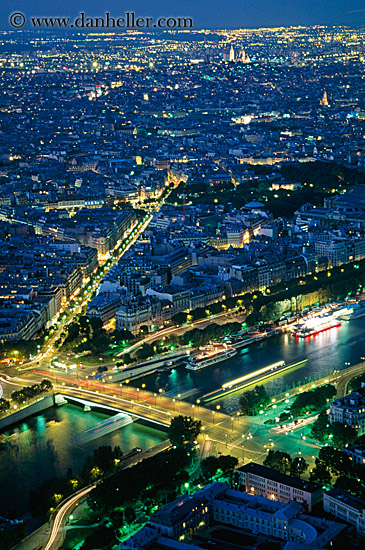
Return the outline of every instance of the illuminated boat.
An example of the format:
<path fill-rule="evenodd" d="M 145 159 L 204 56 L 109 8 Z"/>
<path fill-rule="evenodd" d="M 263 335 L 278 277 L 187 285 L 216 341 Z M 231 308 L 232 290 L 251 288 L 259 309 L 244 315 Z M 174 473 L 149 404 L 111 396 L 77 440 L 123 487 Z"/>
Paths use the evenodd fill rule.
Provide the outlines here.
<path fill-rule="evenodd" d="M 340 319 L 343 320 L 347 321 L 365 316 L 365 306 L 356 304 L 353 304 L 355 305 L 349 307 L 344 310 L 341 311 Z"/>
<path fill-rule="evenodd" d="M 320 333 L 331 329 L 336 328 L 341 326 L 341 322 L 336 318 L 327 316 L 320 317 L 314 318 L 308 321 L 294 332 L 295 336 L 298 338 L 305 338 L 316 335 Z"/>
<path fill-rule="evenodd" d="M 229 347 L 225 347 L 223 348 L 218 348 L 208 349 L 188 359 L 186 366 L 187 369 L 192 370 L 199 370 L 216 364 L 231 358 L 237 354 L 237 350 Z"/>

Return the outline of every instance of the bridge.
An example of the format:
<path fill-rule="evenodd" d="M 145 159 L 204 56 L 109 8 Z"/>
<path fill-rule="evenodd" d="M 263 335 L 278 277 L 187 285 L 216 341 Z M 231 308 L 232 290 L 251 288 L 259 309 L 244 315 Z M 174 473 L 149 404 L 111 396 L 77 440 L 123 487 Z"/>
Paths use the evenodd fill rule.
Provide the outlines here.
<path fill-rule="evenodd" d="M 354 378 L 364 373 L 365 373 L 365 361 L 360 363 L 352 366 L 346 369 L 341 371 L 337 371 L 337 380 L 336 385 L 337 393 L 337 397 L 343 397 L 348 394 L 348 390 L 349 382 Z"/>
<path fill-rule="evenodd" d="M 78 388 L 70 386 L 67 387 L 67 392 L 65 386 L 60 386 L 61 391 L 56 394 L 62 397 L 64 401 L 89 407 L 93 410 L 100 410 L 108 413 L 123 414 L 129 417 L 133 420 L 142 420 L 155 425 L 160 428 L 167 428 L 170 424 L 170 419 L 168 414 L 164 415 L 162 411 L 120 398 L 115 395 L 108 395 L 82 388 Z"/>

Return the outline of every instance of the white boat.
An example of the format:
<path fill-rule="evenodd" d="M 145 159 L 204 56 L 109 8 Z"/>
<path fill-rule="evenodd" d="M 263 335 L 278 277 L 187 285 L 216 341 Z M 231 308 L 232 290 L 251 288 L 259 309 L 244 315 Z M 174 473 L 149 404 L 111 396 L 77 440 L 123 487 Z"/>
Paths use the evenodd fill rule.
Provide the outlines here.
<path fill-rule="evenodd" d="M 335 328 L 341 327 L 341 323 L 338 319 L 327 316 L 316 317 L 315 320 L 309 321 L 293 332 L 297 338 L 305 338 L 316 335 L 322 332 Z"/>
<path fill-rule="evenodd" d="M 83 412 L 90 412 L 92 410 L 90 406 L 89 405 L 85 405 L 83 410 L 85 411 Z"/>
<path fill-rule="evenodd" d="M 214 365 L 225 360 L 229 359 L 233 357 L 237 354 L 237 350 L 230 348 L 219 348 L 221 349 L 216 349 L 205 351 L 189 359 L 186 368 L 190 370 L 199 370 L 206 367 Z"/>
<path fill-rule="evenodd" d="M 343 312 L 340 316 L 340 319 L 343 320 L 347 321 L 365 316 L 365 306 L 361 305 L 354 304 L 353 306 L 348 308 L 347 311 Z"/>

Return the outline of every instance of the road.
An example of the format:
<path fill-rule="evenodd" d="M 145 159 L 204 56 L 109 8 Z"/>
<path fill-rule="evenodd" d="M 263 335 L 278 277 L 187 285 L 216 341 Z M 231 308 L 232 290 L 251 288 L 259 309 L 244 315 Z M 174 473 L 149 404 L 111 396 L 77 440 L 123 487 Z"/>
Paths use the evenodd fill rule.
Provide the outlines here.
<path fill-rule="evenodd" d="M 73 495 L 60 505 L 54 514 L 51 520 L 51 525 L 48 540 L 44 546 L 44 550 L 54 550 L 62 544 L 64 536 L 64 531 L 63 529 L 65 521 L 79 501 L 86 497 L 97 485 L 93 485 L 86 488 Z"/>
<path fill-rule="evenodd" d="M 266 414 L 253 417 L 247 417 L 236 415 L 229 416 L 218 409 L 214 410 L 208 409 L 197 403 L 193 404 L 169 397 L 163 394 L 153 394 L 136 388 L 109 384 L 107 386 L 101 384 L 90 384 L 88 388 L 71 386 L 60 386 L 56 388 L 65 395 L 70 395 L 99 403 L 122 410 L 133 415 L 147 418 L 163 426 L 168 426 L 175 415 L 188 415 L 202 422 L 202 434 L 199 442 L 209 441 L 213 452 L 235 455 L 241 461 L 244 456 L 245 461 L 263 462 L 268 450 L 265 446 L 272 440 L 275 449 L 284 450 L 293 456 L 300 455 L 310 463 L 314 461 L 313 456 L 317 454 L 320 447 L 309 439 L 301 440 L 302 431 L 284 432 L 275 431 L 272 425 L 265 424 L 266 420 L 273 419 L 289 405 L 284 402 L 278 404 L 276 409 L 269 410 Z"/>
<path fill-rule="evenodd" d="M 32 368 L 36 365 L 45 360 L 49 361 L 56 353 L 56 351 L 53 346 L 60 337 L 66 326 L 73 322 L 92 298 L 103 278 L 108 272 L 112 266 L 116 264 L 119 260 L 137 240 L 140 234 L 144 232 L 153 217 L 151 215 L 144 221 L 136 224 L 122 242 L 112 252 L 118 251 L 119 253 L 117 257 L 112 256 L 104 265 L 99 264 L 98 272 L 92 276 L 92 280 L 82 286 L 79 293 L 70 297 L 68 301 L 63 305 L 55 323 L 57 328 L 47 339 L 43 347 L 32 360 L 28 361 L 21 366 L 19 370 L 23 371 Z"/>
<path fill-rule="evenodd" d="M 345 396 L 348 392 L 348 385 L 351 380 L 355 377 L 365 372 L 365 362 L 362 362 L 349 368 L 342 374 L 340 371 L 339 375 L 340 377 L 338 380 L 336 385 L 337 391 L 337 397 L 341 397 Z"/>
<path fill-rule="evenodd" d="M 163 426 L 168 426 L 173 417 L 180 414 L 192 416 L 202 422 L 202 432 L 199 438 L 202 456 L 222 454 L 230 454 L 237 457 L 241 465 L 250 461 L 262 463 L 270 449 L 285 451 L 292 457 L 301 456 L 307 461 L 311 470 L 320 447 L 316 442 L 308 437 L 311 423 L 315 417 L 309 418 L 291 430 L 281 430 L 273 425 L 266 425 L 266 421 L 279 415 L 289 404 L 285 401 L 277 404 L 275 409 L 271 409 L 262 415 L 254 417 L 230 416 L 223 413 L 218 408 L 211 410 L 201 406 L 200 403 L 192 404 L 178 399 L 170 398 L 163 394 L 155 394 L 126 385 L 104 384 L 98 382 L 82 381 L 77 386 L 74 380 L 65 379 L 61 384 L 56 384 L 55 389 L 62 394 L 77 397 L 125 411 L 133 415 L 147 418 Z M 63 539 L 63 529 L 65 521 L 79 500 L 85 497 L 92 488 L 87 488 L 60 505 L 51 523 L 51 528 L 44 550 L 56 550 Z M 365 361 L 340 373 L 337 381 L 338 395 L 342 396 L 347 390 L 348 383 L 353 377 L 365 372 Z M 130 459 L 126 465 L 127 467 L 168 447 L 169 443 L 165 441 L 151 451 L 146 451 Z M 8 376 L 2 380 L 11 387 L 23 385 L 23 378 L 12 378 Z M 33 550 L 28 538 L 19 546 L 18 550 Z M 39 535 L 35 535 L 35 540 L 40 541 L 42 530 Z M 36 381 L 32 372 L 32 383 Z"/>
<path fill-rule="evenodd" d="M 219 324 L 229 321 L 230 322 L 242 322 L 246 319 L 246 314 L 237 313 L 236 309 L 225 312 L 210 316 L 209 319 L 203 319 L 186 325 L 174 327 L 167 327 L 161 330 L 152 333 L 136 343 L 116 354 L 119 357 L 127 353 L 132 354 L 145 343 L 148 343 L 165 338 L 173 334 L 178 336 L 189 330 L 196 328 L 204 329 L 207 326 L 213 322 Z"/>

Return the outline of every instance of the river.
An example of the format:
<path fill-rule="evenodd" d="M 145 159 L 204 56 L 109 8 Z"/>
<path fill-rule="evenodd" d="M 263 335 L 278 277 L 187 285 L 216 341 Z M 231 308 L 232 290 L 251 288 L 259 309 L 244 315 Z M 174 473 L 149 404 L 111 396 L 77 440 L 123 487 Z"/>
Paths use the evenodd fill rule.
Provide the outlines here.
<path fill-rule="evenodd" d="M 279 361 L 284 360 L 287 365 L 308 359 L 302 368 L 290 370 L 280 376 L 276 376 L 265 383 L 265 387 L 272 396 L 299 382 L 303 383 L 311 379 L 317 379 L 336 369 L 341 370 L 361 361 L 361 357 L 365 356 L 365 317 L 347 322 L 343 322 L 341 327 L 335 328 L 305 339 L 300 339 L 288 334 L 275 336 L 259 343 L 250 345 L 240 350 L 236 356 L 217 365 L 193 372 L 182 367 L 173 370 L 170 374 L 166 373 L 151 375 L 135 381 L 133 385 L 141 387 L 142 383 L 146 384 L 146 388 L 157 393 L 161 389 L 169 396 L 194 402 L 203 395 L 220 387 L 225 383 Z M 238 408 L 239 391 L 220 400 L 214 401 L 213 407 L 220 403 L 223 411 L 232 412 Z"/>
<path fill-rule="evenodd" d="M 112 433 L 81 445 L 74 441 L 77 435 L 108 417 L 93 411 L 86 413 L 80 408 L 68 404 L 58 408 L 53 408 L 0 435 L 0 494 L 4 496 L 0 501 L 0 515 L 14 513 L 18 517 L 28 510 L 28 492 L 50 477 L 64 475 L 70 466 L 75 473 L 81 468 L 87 456 L 92 454 L 94 448 L 100 445 L 119 445 L 124 452 L 136 447 L 149 448 L 166 438 L 162 432 L 138 423 L 130 424 Z M 290 335 L 276 336 L 241 350 L 231 359 L 214 366 L 195 372 L 187 370 L 183 367 L 173 370 L 170 374 L 152 375 L 134 381 L 133 385 L 140 387 L 145 383 L 147 388 L 157 393 L 160 388 L 170 396 L 194 402 L 204 394 L 221 387 L 223 383 L 233 380 L 275 362 L 283 360 L 288 364 L 307 359 L 305 365 L 269 380 L 265 385 L 269 393 L 273 395 L 296 383 L 318 378 L 336 369 L 341 370 L 359 362 L 365 354 L 365 317 L 348 322 L 343 322 L 342 326 L 306 339 L 297 339 Z M 211 404 L 214 408 L 218 403 L 224 411 L 231 412 L 238 408 L 239 391 Z"/>
<path fill-rule="evenodd" d="M 107 418 L 107 415 L 93 411 L 85 413 L 82 408 L 68 404 L 61 407 L 54 407 L 39 415 L 30 418 L 25 422 L 0 434 L 0 493 L 2 497 L 0 501 L 0 516 L 14 515 L 18 517 L 27 512 L 29 492 L 44 481 L 53 477 L 65 475 L 70 466 L 75 474 L 80 470 L 87 456 L 92 455 L 94 448 L 103 445 L 120 446 L 123 452 L 139 447 L 145 450 L 163 441 L 166 437 L 164 433 L 160 431 L 135 422 L 108 434 L 83 444 L 77 442 L 75 438 L 85 430 L 96 425 Z"/>

